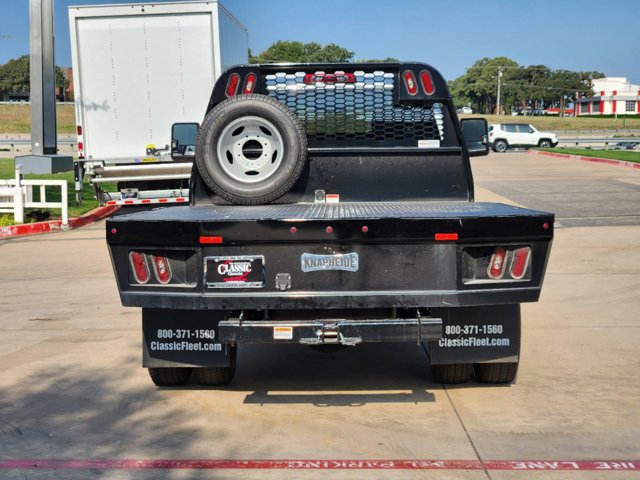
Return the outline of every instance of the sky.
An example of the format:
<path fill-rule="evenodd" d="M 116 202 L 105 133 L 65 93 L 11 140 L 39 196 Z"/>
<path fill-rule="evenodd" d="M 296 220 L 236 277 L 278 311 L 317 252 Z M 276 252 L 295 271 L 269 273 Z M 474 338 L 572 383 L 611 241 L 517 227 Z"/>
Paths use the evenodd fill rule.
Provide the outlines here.
<path fill-rule="evenodd" d="M 447 80 L 455 79 L 477 60 L 484 57 L 506 56 L 524 66 L 542 64 L 554 69 L 603 72 L 607 76 L 626 76 L 633 84 L 640 84 L 640 0 L 414 0 L 221 0 L 222 4 L 248 28 L 250 49 L 257 54 L 278 40 L 293 40 L 305 42 L 334 43 L 357 53 L 355 59 L 395 57 L 401 60 L 426 62 L 440 70 Z M 0 64 L 29 52 L 28 0 L 0 0 Z M 67 6 L 112 3 L 140 3 L 124 0 L 55 0 L 55 45 L 56 65 L 71 66 Z"/>

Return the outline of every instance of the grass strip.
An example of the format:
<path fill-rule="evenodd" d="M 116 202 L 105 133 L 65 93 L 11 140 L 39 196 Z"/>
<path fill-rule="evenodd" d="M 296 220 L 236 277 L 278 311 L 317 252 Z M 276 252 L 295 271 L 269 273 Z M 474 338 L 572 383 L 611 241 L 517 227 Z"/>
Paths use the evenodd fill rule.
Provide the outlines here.
<path fill-rule="evenodd" d="M 82 204 L 77 206 L 75 196 L 75 181 L 73 171 L 54 174 L 25 174 L 23 178 L 28 179 L 66 180 L 68 184 L 68 211 L 69 217 L 77 217 L 94 209 L 99 205 L 98 201 L 94 198 L 94 193 L 86 177 L 83 184 L 82 197 Z M 25 209 L 25 224 L 36 221 L 51 220 L 61 218 L 61 209 Z M 11 179 L 15 177 L 14 164 L 14 160 L 9 158 L 0 158 L 0 179 Z M 61 197 L 61 191 L 59 187 L 46 187 L 46 197 L 48 201 L 52 201 L 59 202 Z M 8 225 L 13 224 L 13 215 L 9 214 L 2 214 L 0 217 L 0 225 Z M 34 187 L 34 200 L 39 199 L 39 189 Z"/>
<path fill-rule="evenodd" d="M 603 158 L 615 160 L 620 160 L 630 162 L 640 162 L 640 151 L 626 150 L 597 150 L 572 148 L 558 147 L 560 148 L 548 149 L 538 149 L 538 150 L 547 152 L 582 156 L 596 158 Z"/>

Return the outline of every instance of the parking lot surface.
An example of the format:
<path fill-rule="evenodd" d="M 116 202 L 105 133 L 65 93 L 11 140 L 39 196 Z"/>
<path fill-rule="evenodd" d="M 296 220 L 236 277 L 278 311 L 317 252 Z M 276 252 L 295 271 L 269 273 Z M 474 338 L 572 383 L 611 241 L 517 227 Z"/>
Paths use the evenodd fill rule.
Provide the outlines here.
<path fill-rule="evenodd" d="M 506 386 L 489 386 L 476 383 L 445 387 L 431 379 L 425 352 L 416 344 L 364 345 L 327 354 L 302 346 L 276 345 L 239 349 L 237 376 L 229 387 L 157 388 L 141 366 L 140 310 L 121 307 L 104 238 L 104 222 L 80 230 L 0 242 L 0 478 L 294 478 L 621 479 L 640 478 L 640 356 L 637 349 L 640 344 L 640 170 L 516 153 L 473 158 L 477 200 L 507 202 L 557 213 L 556 235 L 540 303 L 523 305 L 523 348 L 517 383 Z"/>

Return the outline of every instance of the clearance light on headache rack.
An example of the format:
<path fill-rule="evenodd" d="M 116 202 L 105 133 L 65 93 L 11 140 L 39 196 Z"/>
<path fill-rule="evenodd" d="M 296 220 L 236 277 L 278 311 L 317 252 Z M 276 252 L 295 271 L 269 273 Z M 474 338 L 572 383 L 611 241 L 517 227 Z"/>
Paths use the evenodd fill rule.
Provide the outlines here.
<path fill-rule="evenodd" d="M 406 88 L 409 94 L 413 96 L 417 94 L 418 90 L 418 86 L 413 72 L 409 70 L 403 71 L 403 77 Z"/>
<path fill-rule="evenodd" d="M 232 97 L 236 95 L 240 81 L 240 75 L 236 73 L 232 73 L 229 77 L 226 88 L 225 92 L 227 97 Z"/>
<path fill-rule="evenodd" d="M 356 83 L 356 76 L 352 73 L 346 73 L 341 71 L 337 71 L 333 74 L 320 71 L 313 74 L 309 73 L 305 75 L 303 80 L 305 84 L 310 85 L 317 83 L 335 84 L 336 83 Z"/>
<path fill-rule="evenodd" d="M 256 74 L 252 73 L 250 73 L 246 76 L 244 86 L 242 92 L 244 94 L 250 94 L 254 91 L 257 78 Z"/>
<path fill-rule="evenodd" d="M 435 92 L 435 88 L 430 74 L 427 70 L 422 70 L 420 73 L 420 77 L 422 85 L 424 90 L 427 95 L 431 95 Z"/>

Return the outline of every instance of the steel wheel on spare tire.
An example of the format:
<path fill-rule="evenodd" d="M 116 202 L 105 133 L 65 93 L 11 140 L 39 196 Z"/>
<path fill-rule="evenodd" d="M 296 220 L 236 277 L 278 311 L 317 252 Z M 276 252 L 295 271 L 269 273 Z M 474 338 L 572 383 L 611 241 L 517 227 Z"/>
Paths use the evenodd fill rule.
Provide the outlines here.
<path fill-rule="evenodd" d="M 196 149 L 196 163 L 202 179 L 212 191 L 227 201 L 244 205 L 268 203 L 284 195 L 296 184 L 307 163 L 307 142 L 305 130 L 297 118 L 284 104 L 273 98 L 264 95 L 252 94 L 232 97 L 221 102 L 207 114 L 198 133 Z"/>

